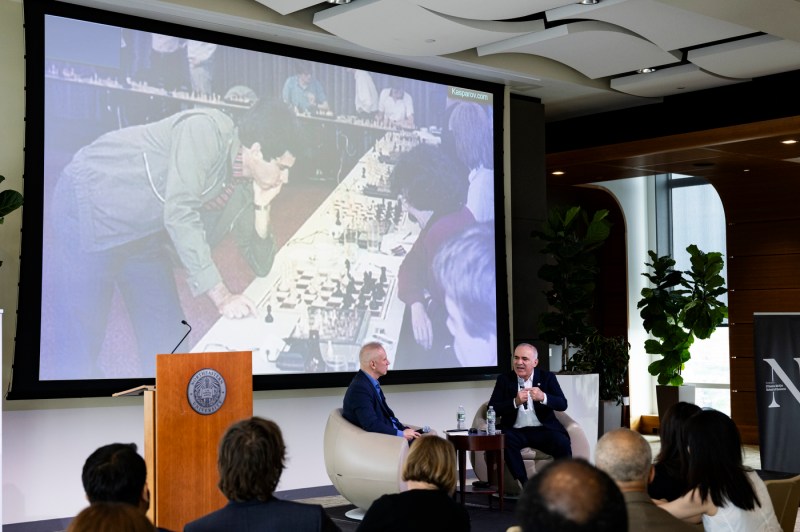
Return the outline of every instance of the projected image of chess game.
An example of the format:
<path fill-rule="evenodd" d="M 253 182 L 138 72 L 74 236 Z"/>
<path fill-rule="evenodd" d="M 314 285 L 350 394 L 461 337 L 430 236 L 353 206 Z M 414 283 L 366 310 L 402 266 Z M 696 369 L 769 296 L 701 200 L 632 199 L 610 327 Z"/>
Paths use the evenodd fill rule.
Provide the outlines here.
<path fill-rule="evenodd" d="M 359 346 L 372 341 L 383 343 L 395 370 L 494 366 L 497 360 L 495 238 L 494 93 L 210 42 L 63 17 L 47 16 L 44 75 L 45 114 L 40 354 L 39 377 L 43 380 L 153 377 L 156 353 L 252 350 L 255 375 L 351 372 L 357 369 Z M 70 46 L 77 32 L 93 47 Z"/>

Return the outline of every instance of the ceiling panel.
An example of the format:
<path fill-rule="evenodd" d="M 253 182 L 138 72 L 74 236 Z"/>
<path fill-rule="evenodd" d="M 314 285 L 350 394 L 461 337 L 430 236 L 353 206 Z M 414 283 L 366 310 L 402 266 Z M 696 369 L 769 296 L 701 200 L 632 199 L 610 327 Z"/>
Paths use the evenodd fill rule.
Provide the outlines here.
<path fill-rule="evenodd" d="M 448 54 L 543 29 L 544 23 L 539 20 L 523 22 L 472 21 L 437 14 L 415 4 L 401 0 L 361 0 L 317 12 L 314 16 L 315 25 L 346 40 L 370 49 L 393 55 L 422 56 Z"/>
<path fill-rule="evenodd" d="M 651 41 L 664 50 L 673 50 L 740 36 L 756 32 L 756 30 L 672 6 L 653 0 L 605 0 L 593 5 L 574 4 L 546 11 L 547 21 L 581 18 L 602 21 L 624 27 Z"/>
<path fill-rule="evenodd" d="M 734 84 L 746 80 L 720 77 L 705 71 L 692 64 L 685 64 L 672 67 L 664 68 L 648 74 L 635 74 L 612 79 L 610 83 L 611 88 L 628 94 L 644 97 L 660 97 Z"/>
<path fill-rule="evenodd" d="M 789 41 L 770 35 L 763 35 L 692 50 L 687 53 L 687 59 L 691 62 L 706 70 L 722 76 L 734 78 L 751 78 L 783 72 L 800 68 L 800 43 Z"/>
<path fill-rule="evenodd" d="M 646 40 L 623 28 L 602 22 L 590 21 L 582 21 L 568 24 L 478 47 L 478 55 L 481 56 L 504 52 L 524 53 L 546 57 L 563 63 L 594 79 L 637 70 L 646 67 L 659 66 L 679 62 L 681 58 L 679 54 L 666 52 Z"/>
<path fill-rule="evenodd" d="M 255 0 L 259 3 L 283 15 L 285 15 L 296 12 L 320 3 L 320 0 Z"/>
<path fill-rule="evenodd" d="M 411 0 L 416 4 L 436 12 L 457 17 L 479 20 L 503 20 L 522 17 L 535 14 L 550 9 L 570 4 L 575 0 L 504 0 L 492 2 L 484 0 Z"/>

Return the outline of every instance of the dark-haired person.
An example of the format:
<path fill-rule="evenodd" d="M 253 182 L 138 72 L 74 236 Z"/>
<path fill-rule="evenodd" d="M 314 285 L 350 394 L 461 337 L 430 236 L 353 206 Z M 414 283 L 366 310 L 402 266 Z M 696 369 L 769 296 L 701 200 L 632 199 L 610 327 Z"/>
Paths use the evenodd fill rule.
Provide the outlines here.
<path fill-rule="evenodd" d="M 700 407 L 694 404 L 686 402 L 678 402 L 667 409 L 661 421 L 659 432 L 660 436 L 660 449 L 654 461 L 654 477 L 648 488 L 648 492 L 651 498 L 671 501 L 686 493 L 688 468 L 687 443 L 686 424 L 691 417 L 701 411 Z"/>
<path fill-rule="evenodd" d="M 224 507 L 187 524 L 184 532 L 212 532 L 257 530 L 261 532 L 310 532 L 339 530 L 320 505 L 312 505 L 277 499 L 274 494 L 285 466 L 285 446 L 280 428 L 272 421 L 257 417 L 253 417 L 238 422 L 229 427 L 221 440 L 218 453 L 219 489 L 230 502 Z"/>
<path fill-rule="evenodd" d="M 714 410 L 702 410 L 688 420 L 686 429 L 688 450 L 688 493 L 673 501 L 664 503 L 661 507 L 677 517 L 695 523 L 702 523 L 705 531 L 780 532 L 781 528 L 776 516 L 766 486 L 755 471 L 743 465 L 741 439 L 735 423 L 725 414 Z"/>
<path fill-rule="evenodd" d="M 627 513 L 624 498 L 616 484 L 607 474 L 583 459 L 570 459 L 557 460 L 548 465 L 527 483 L 518 501 L 516 511 L 523 532 L 624 532 L 628 530 Z"/>
<path fill-rule="evenodd" d="M 566 430 L 555 415 L 556 411 L 566 411 L 568 403 L 554 373 L 536 368 L 539 362 L 537 349 L 530 344 L 522 343 L 514 349 L 512 363 L 513 371 L 503 372 L 498 376 L 488 404 L 494 408 L 499 421 L 498 427 L 505 433 L 505 443 L 504 456 L 512 476 L 524 486 L 528 479 L 521 451 L 524 447 L 531 447 L 557 458 L 571 457 L 572 453 L 570 437 Z"/>
<path fill-rule="evenodd" d="M 461 174 L 450 156 L 438 147 L 425 144 L 421 144 L 401 155 L 392 173 L 392 185 L 402 201 L 410 219 L 417 222 L 421 229 L 417 239 L 399 267 L 398 276 L 398 298 L 407 306 L 398 344 L 397 366 L 403 369 L 417 368 L 450 367 L 458 363 L 454 355 L 444 349 L 453 341 L 446 325 L 447 314 L 441 289 L 436 281 L 433 266 L 434 257 L 447 241 L 475 222 L 475 218 L 465 205 L 468 185 L 467 177 Z"/>
<path fill-rule="evenodd" d="M 406 129 L 414 129 L 415 127 L 413 98 L 404 88 L 402 80 L 396 79 L 391 83 L 389 87 L 382 90 L 379 96 L 378 105 L 378 113 L 383 118 L 384 122 L 390 125 Z"/>
<path fill-rule="evenodd" d="M 129 504 L 110 502 L 97 502 L 82 510 L 70 523 L 66 532 L 157 532 L 155 528 L 145 515 Z"/>
<path fill-rule="evenodd" d="M 444 293 L 448 328 L 453 337 L 453 349 L 461 367 L 495 366 L 497 358 L 497 325 L 495 279 L 496 279 L 494 230 L 489 223 L 472 225 L 461 233 L 450 239 L 436 255 L 433 267 L 437 281 Z"/>
<path fill-rule="evenodd" d="M 456 485 L 456 471 L 455 450 L 451 442 L 437 436 L 427 436 L 419 439 L 412 447 L 403 466 L 402 478 L 407 482 L 408 490 L 400 493 L 384 495 L 373 502 L 357 530 L 361 532 L 403 532 L 410 530 L 422 532 L 431 531 L 470 532 L 470 518 L 466 509 L 452 498 Z"/>
<path fill-rule="evenodd" d="M 86 497 L 91 505 L 99 503 L 121 503 L 131 506 L 144 516 L 150 507 L 150 493 L 146 483 L 147 471 L 145 460 L 137 453 L 137 446 L 133 443 L 113 443 L 100 447 L 90 454 L 83 465 L 81 478 Z M 98 516 L 104 513 L 98 511 Z"/>
<path fill-rule="evenodd" d="M 171 257 L 173 253 L 186 271 L 189 288 L 194 297 L 205 293 L 222 316 L 238 319 L 258 313 L 249 297 L 230 291 L 212 257 L 212 247 L 229 233 L 255 274 L 262 277 L 270 271 L 277 249 L 271 231 L 270 206 L 288 179 L 288 172 L 293 164 L 294 115 L 284 106 L 261 100 L 237 123 L 220 110 L 203 108 L 184 111 L 152 123 L 110 131 L 77 152 L 63 170 L 49 205 L 49 227 L 54 245 L 44 253 L 52 271 L 46 272 L 42 298 L 54 305 L 52 335 L 60 350 L 60 368 L 48 378 L 72 379 L 103 376 L 95 362 L 105 335 L 112 298 L 118 291 L 130 317 L 143 368 L 132 376 L 153 376 L 155 354 L 166 352 L 176 335 L 183 314 L 178 297 Z"/>

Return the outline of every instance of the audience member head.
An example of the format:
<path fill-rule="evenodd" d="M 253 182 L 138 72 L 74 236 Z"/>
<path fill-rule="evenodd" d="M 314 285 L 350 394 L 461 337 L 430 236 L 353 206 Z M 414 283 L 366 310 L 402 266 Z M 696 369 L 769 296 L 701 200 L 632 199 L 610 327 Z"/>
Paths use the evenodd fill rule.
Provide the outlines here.
<path fill-rule="evenodd" d="M 475 169 L 480 167 L 493 168 L 493 151 L 492 128 L 488 115 L 484 107 L 474 102 L 459 102 L 454 105 L 450 112 L 448 123 L 449 138 L 456 156 L 469 170 Z"/>
<path fill-rule="evenodd" d="M 649 443 L 638 433 L 626 428 L 619 428 L 606 433 L 598 440 L 595 451 L 595 465 L 609 475 L 619 486 L 621 490 L 638 491 L 645 491 L 652 477 L 652 451 Z"/>
<path fill-rule="evenodd" d="M 146 515 L 130 504 L 117 502 L 108 502 L 104 501 L 94 503 L 80 512 L 69 524 L 66 532 L 155 532 L 155 528 L 149 520 Z"/>
<path fill-rule="evenodd" d="M 147 474 L 145 461 L 137 452 L 136 444 L 113 443 L 99 448 L 88 457 L 84 464 L 82 472 L 82 481 L 85 493 L 90 503 L 103 502 L 117 502 L 126 503 L 146 511 L 149 506 L 149 493 L 146 483 Z"/>
<path fill-rule="evenodd" d="M 490 224 L 477 224 L 468 228 L 464 232 L 448 241 L 436 255 L 432 266 L 438 283 L 444 291 L 447 314 L 447 326 L 454 338 L 453 349 L 462 366 L 483 366 L 495 364 L 497 351 L 496 342 L 496 294 L 494 289 L 495 269 L 495 248 L 494 233 Z"/>
<path fill-rule="evenodd" d="M 415 217 L 422 227 L 426 226 L 425 220 L 420 218 L 419 211 L 437 214 L 444 214 L 456 211 L 466 203 L 468 184 L 468 177 L 459 172 L 451 157 L 443 150 L 438 147 L 427 144 L 420 144 L 401 155 L 392 173 L 392 185 L 395 192 L 402 196 L 406 203 L 409 213 Z"/>
<path fill-rule="evenodd" d="M 280 428 L 272 421 L 257 417 L 253 417 L 232 424 L 221 439 L 218 458 L 219 488 L 229 500 L 238 502 L 251 501 L 266 501 L 272 498 L 285 466 L 285 446 Z"/>
<path fill-rule="evenodd" d="M 369 342 L 360 348 L 359 357 L 360 369 L 377 380 L 380 377 L 384 376 L 388 371 L 390 362 L 383 346 L 378 342 Z"/>
<path fill-rule="evenodd" d="M 681 401 L 670 406 L 666 411 L 660 423 L 659 433 L 660 437 L 660 449 L 654 461 L 664 464 L 669 475 L 678 478 L 686 478 L 686 470 L 687 462 L 686 458 L 687 438 L 686 430 L 687 422 L 691 417 L 701 411 L 700 407 L 694 404 Z"/>
<path fill-rule="evenodd" d="M 413 444 L 404 464 L 402 476 L 405 481 L 415 481 L 430 484 L 450 495 L 454 493 L 456 485 L 456 471 L 455 450 L 453 444 L 449 441 L 436 436 L 427 436 L 417 439 Z"/>
<path fill-rule="evenodd" d="M 698 489 L 702 501 L 710 497 L 715 506 L 722 507 L 729 500 L 736 506 L 746 510 L 753 509 L 759 502 L 751 484 L 747 478 L 743 464 L 741 440 L 738 429 L 730 417 L 716 410 L 702 410 L 688 420 L 686 429 L 688 450 L 688 489 Z"/>
<path fill-rule="evenodd" d="M 526 483 L 517 505 L 517 515 L 524 532 L 612 532 L 627 532 L 627 512 L 624 499 L 620 490 L 609 476 L 583 459 L 561 459 L 550 464 Z"/>

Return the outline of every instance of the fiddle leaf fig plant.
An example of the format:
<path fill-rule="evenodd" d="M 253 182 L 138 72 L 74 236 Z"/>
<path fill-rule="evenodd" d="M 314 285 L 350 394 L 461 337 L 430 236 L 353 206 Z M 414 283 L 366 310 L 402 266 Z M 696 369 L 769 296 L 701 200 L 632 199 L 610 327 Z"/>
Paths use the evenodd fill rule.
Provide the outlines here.
<path fill-rule="evenodd" d="M 23 197 L 21 193 L 13 190 L 4 190 L 0 192 L 0 224 L 4 223 L 4 217 L 15 210 L 22 206 L 23 202 Z M 0 175 L 0 184 L 5 180 L 4 176 Z M 0 266 L 2 265 L 2 261 L 0 261 Z"/>
<path fill-rule="evenodd" d="M 0 191 L 0 224 L 2 224 L 5 216 L 22 206 L 23 202 L 23 197 L 21 193 L 13 190 Z M 5 180 L 4 176 L 0 175 L 0 184 Z"/>
<path fill-rule="evenodd" d="M 687 271 L 674 270 L 675 260 L 668 256 L 658 256 L 654 251 L 648 251 L 651 261 L 645 264 L 653 271 L 642 274 L 650 280 L 652 286 L 641 290 L 642 299 L 638 303 L 644 328 L 652 337 L 645 342 L 645 350 L 648 354 L 661 355 L 661 359 L 652 362 L 648 368 L 651 375 L 658 376 L 658 384 L 679 386 L 683 384 L 681 372 L 691 357 L 690 348 L 696 338 L 707 340 L 727 316 L 727 306 L 719 299 L 726 291 L 721 273 L 724 263 L 721 252 L 704 253 L 694 244 L 686 248 L 690 256 L 691 269 Z"/>
<path fill-rule="evenodd" d="M 545 243 L 541 250 L 551 260 L 539 269 L 538 276 L 549 284 L 549 289 L 544 292 L 551 310 L 542 314 L 539 319 L 538 330 L 541 339 L 562 346 L 562 367 L 567 368 L 569 346 L 578 346 L 587 338 L 596 332 L 596 328 L 589 321 L 591 310 L 594 304 L 596 281 L 598 271 L 596 251 L 609 237 L 611 224 L 607 218 L 609 210 L 598 210 L 590 217 L 580 206 L 566 208 L 554 208 L 549 211 L 548 218 L 540 230 L 533 232 L 533 236 Z"/>

